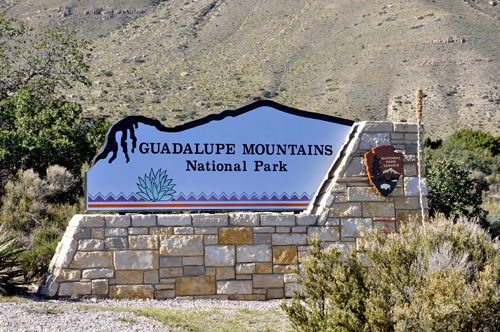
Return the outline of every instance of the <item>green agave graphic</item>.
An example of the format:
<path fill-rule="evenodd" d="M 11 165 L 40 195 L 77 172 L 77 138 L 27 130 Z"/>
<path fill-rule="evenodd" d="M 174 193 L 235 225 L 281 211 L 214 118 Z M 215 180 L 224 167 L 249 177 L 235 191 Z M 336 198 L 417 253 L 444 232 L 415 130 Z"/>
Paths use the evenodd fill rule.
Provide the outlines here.
<path fill-rule="evenodd" d="M 171 183 L 172 179 L 167 179 L 167 170 L 161 172 L 161 168 L 155 174 L 152 168 L 149 177 L 146 173 L 144 179 L 139 176 L 139 183 L 137 183 L 138 187 L 141 191 L 136 193 L 140 196 L 146 200 L 151 202 L 164 201 L 168 201 L 172 199 L 173 195 L 176 191 L 171 189 L 176 185 Z"/>

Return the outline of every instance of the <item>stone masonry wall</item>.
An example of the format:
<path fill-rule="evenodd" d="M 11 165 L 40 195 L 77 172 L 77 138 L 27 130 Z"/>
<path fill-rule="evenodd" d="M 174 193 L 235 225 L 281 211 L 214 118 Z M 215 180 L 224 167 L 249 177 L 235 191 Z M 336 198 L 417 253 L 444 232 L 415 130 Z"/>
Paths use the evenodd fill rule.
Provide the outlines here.
<path fill-rule="evenodd" d="M 318 238 L 326 244 L 337 244 L 342 250 L 342 260 L 362 242 L 360 226 L 369 229 L 375 227 L 396 232 L 400 223 L 421 219 L 417 172 L 417 125 L 387 122 L 362 122 L 354 125 L 342 148 L 309 208 L 301 214 L 285 213 L 170 214 L 88 215 L 75 215 L 71 220 L 62 240 L 59 244 L 39 293 L 49 296 L 70 296 L 81 295 L 94 296 L 154 298 L 158 299 L 175 297 L 256 300 L 290 297 L 298 286 L 293 268 L 307 258 L 308 238 Z M 368 180 L 363 154 L 375 146 L 389 144 L 404 154 L 404 173 L 399 180 L 396 189 L 386 198 L 378 194 Z M 423 184 L 423 203 L 427 210 L 425 178 Z"/>

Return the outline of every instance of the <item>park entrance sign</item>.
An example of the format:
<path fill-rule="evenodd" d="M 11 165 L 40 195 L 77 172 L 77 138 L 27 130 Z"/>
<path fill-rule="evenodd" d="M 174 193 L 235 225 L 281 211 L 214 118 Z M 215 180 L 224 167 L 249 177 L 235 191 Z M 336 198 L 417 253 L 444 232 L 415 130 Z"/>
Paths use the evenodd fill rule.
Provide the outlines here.
<path fill-rule="evenodd" d="M 85 205 L 87 211 L 121 211 L 204 210 L 305 210 L 325 177 L 354 122 L 348 120 L 294 109 L 269 101 L 259 101 L 242 108 L 213 115 L 173 128 L 166 128 L 157 120 L 140 116 L 127 117 L 114 124 L 108 132 L 104 147 L 94 160 L 92 168 L 86 173 Z"/>

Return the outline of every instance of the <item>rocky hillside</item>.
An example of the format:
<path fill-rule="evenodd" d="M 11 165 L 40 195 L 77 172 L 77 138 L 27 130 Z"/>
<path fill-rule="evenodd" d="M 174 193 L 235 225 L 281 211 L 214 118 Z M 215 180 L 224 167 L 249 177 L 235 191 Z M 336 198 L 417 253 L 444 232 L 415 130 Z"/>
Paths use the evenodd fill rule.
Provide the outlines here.
<path fill-rule="evenodd" d="M 477 0 L 404 0 L 400 1 L 322 0 L 173 0 L 143 4 L 129 0 L 94 2 L 85 2 L 85 7 L 76 0 L 53 0 L 53 9 L 44 9 L 42 13 L 54 15 L 71 27 L 82 26 L 82 34 L 94 39 L 93 51 L 89 56 L 94 84 L 90 90 L 73 91 L 71 96 L 83 103 L 90 113 L 109 115 L 112 121 L 126 115 L 139 114 L 159 118 L 167 125 L 176 125 L 205 115 L 239 107 L 258 99 L 268 99 L 297 108 L 359 120 L 414 121 L 414 94 L 417 86 L 424 90 L 424 121 L 427 135 L 434 138 L 446 136 L 459 128 L 482 129 L 500 136 L 500 6 L 493 1 Z M 35 21 L 33 10 L 27 3 L 3 7 L 8 14 Z M 96 39 L 96 32 L 106 36 Z M 131 15 L 123 10 L 136 10 Z"/>

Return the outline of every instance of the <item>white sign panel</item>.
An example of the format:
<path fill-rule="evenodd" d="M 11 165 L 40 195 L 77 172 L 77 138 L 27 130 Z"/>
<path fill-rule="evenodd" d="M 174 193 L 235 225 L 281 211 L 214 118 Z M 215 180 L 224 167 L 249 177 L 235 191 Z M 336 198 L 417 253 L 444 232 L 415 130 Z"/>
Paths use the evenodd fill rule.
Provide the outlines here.
<path fill-rule="evenodd" d="M 259 101 L 235 111 L 226 111 L 197 120 L 176 128 L 166 128 L 159 121 L 141 116 L 126 117 L 112 126 L 108 132 L 105 145 L 86 175 L 86 211 L 226 210 L 302 210 L 306 209 L 338 152 L 352 125 L 352 121 L 289 108 L 270 101 Z"/>

